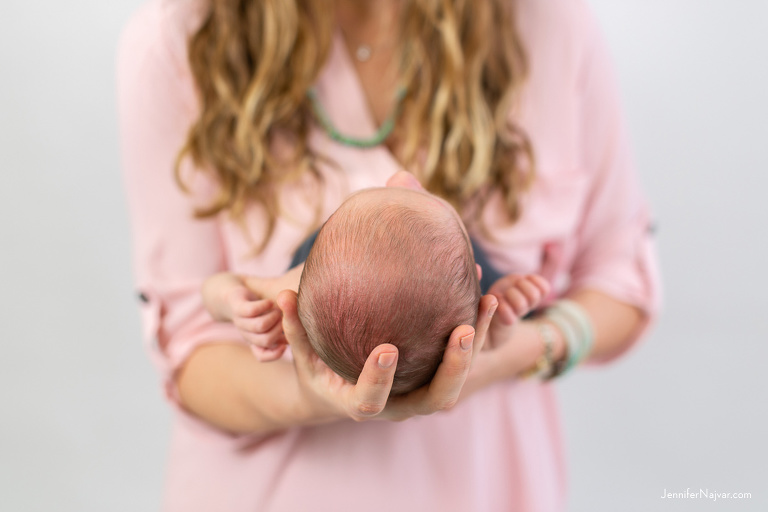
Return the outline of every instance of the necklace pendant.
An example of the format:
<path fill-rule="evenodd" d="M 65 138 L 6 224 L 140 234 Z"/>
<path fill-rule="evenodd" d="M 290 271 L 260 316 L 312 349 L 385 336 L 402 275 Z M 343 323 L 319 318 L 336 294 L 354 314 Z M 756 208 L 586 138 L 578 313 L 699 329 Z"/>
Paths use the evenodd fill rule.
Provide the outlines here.
<path fill-rule="evenodd" d="M 369 60 L 371 56 L 372 52 L 372 48 L 368 45 L 362 44 L 357 47 L 355 54 L 356 59 L 360 62 L 365 62 Z"/>

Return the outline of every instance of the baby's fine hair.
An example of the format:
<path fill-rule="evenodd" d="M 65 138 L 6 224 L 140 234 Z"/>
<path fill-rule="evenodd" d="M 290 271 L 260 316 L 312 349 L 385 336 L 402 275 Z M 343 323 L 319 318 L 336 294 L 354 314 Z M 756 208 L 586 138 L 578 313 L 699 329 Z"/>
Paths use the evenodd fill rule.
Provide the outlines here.
<path fill-rule="evenodd" d="M 399 356 L 391 395 L 402 394 L 426 384 L 435 374 L 451 332 L 461 324 L 475 325 L 481 292 L 469 241 L 457 219 L 419 207 L 385 200 L 360 208 L 354 200 L 347 200 L 321 229 L 305 263 L 298 294 L 298 313 L 312 346 L 321 359 L 335 372 L 351 382 L 356 382 L 371 351 L 383 342 L 398 346 Z"/>

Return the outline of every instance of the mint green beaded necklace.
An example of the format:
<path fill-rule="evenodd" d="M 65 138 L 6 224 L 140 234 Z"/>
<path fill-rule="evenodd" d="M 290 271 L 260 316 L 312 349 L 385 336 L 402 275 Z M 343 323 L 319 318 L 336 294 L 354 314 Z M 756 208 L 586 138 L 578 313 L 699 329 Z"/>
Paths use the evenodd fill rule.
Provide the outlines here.
<path fill-rule="evenodd" d="M 331 121 L 327 113 L 319 100 L 315 88 L 308 89 L 307 95 L 312 103 L 313 110 L 319 122 L 329 137 L 334 140 L 342 144 L 359 148 L 371 148 L 380 145 L 391 133 L 400 110 L 400 104 L 406 93 L 406 88 L 401 86 L 398 89 L 395 96 L 395 107 L 373 136 L 369 138 L 356 138 L 345 135 L 338 131 Z"/>

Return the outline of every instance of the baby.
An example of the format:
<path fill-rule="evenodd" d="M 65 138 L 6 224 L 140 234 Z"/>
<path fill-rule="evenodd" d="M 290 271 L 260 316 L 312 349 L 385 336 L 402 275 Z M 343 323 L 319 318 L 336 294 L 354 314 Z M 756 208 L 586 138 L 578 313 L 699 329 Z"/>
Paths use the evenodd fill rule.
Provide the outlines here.
<path fill-rule="evenodd" d="M 240 278 L 231 274 L 218 274 L 210 278 L 203 287 L 204 302 L 215 319 L 233 321 L 255 347 L 254 353 L 263 361 L 279 358 L 285 346 L 280 323 L 280 313 L 271 300 L 284 288 L 298 289 L 298 313 L 313 349 L 335 373 L 355 383 L 371 351 L 383 342 L 398 346 L 399 357 L 391 394 L 403 394 L 418 388 L 430 381 L 439 365 L 450 334 L 459 325 L 475 325 L 481 292 L 479 278 L 468 236 L 456 211 L 444 201 L 421 190 L 387 187 L 363 190 L 350 196 L 321 228 L 304 265 L 277 279 Z"/>
<path fill-rule="evenodd" d="M 450 334 L 459 325 L 475 325 L 481 293 L 476 269 L 468 238 L 456 213 L 450 206 L 425 193 L 401 188 L 380 188 L 365 190 L 352 195 L 329 219 L 320 231 L 305 263 L 298 292 L 298 314 L 314 350 L 331 369 L 349 381 L 356 381 L 370 352 L 379 344 L 390 343 L 398 347 L 399 361 L 392 388 L 392 394 L 406 393 L 427 383 L 433 376 L 439 364 Z"/>

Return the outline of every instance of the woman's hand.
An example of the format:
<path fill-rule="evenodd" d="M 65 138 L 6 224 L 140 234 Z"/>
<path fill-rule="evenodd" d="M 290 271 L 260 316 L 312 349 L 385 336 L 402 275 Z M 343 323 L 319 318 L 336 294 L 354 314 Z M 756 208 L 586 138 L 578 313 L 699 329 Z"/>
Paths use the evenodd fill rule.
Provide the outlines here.
<path fill-rule="evenodd" d="M 374 419 L 383 419 L 400 421 L 416 415 L 426 415 L 450 408 L 457 402 L 473 361 L 483 347 L 491 320 L 498 304 L 495 297 L 488 295 L 481 298 L 476 330 L 467 324 L 457 327 L 451 335 L 442 361 L 435 376 L 429 384 L 406 395 L 389 398 L 398 358 L 398 349 L 389 343 L 377 346 L 369 356 L 356 384 L 352 384 L 334 373 L 315 353 L 310 345 L 305 331 L 297 316 L 295 292 L 286 290 L 280 293 L 277 302 L 283 313 L 283 330 L 292 349 L 296 371 L 304 404 L 311 409 L 311 415 L 319 422 L 347 417 L 359 421 Z"/>

